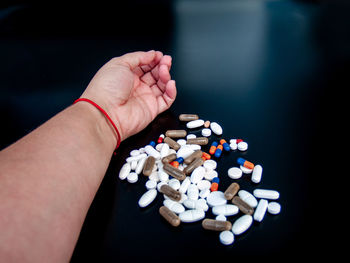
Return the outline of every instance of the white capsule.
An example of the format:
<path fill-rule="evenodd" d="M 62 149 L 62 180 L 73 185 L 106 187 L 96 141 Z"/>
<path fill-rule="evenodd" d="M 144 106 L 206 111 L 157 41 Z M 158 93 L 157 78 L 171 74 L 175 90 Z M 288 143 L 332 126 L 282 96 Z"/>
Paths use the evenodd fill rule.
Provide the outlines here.
<path fill-rule="evenodd" d="M 122 180 L 126 179 L 126 178 L 130 172 L 131 171 L 131 167 L 130 163 L 125 163 L 122 167 L 119 173 L 119 178 Z"/>
<path fill-rule="evenodd" d="M 260 183 L 262 176 L 262 172 L 263 170 L 261 165 L 255 165 L 253 170 L 251 178 L 252 182 L 256 183 Z"/>
<path fill-rule="evenodd" d="M 205 128 L 201 131 L 202 136 L 206 137 L 210 137 L 212 132 L 211 129 Z"/>
<path fill-rule="evenodd" d="M 207 197 L 207 202 L 210 207 L 212 207 L 226 204 L 227 202 L 227 201 L 224 196 L 224 193 L 221 191 L 213 191 L 215 192 L 211 192 Z"/>
<path fill-rule="evenodd" d="M 231 245 L 234 241 L 234 236 L 232 232 L 227 230 L 226 231 L 222 231 L 219 236 L 219 238 L 220 242 L 224 245 Z"/>
<path fill-rule="evenodd" d="M 241 169 L 237 167 L 233 167 L 229 169 L 228 172 L 228 176 L 232 179 L 237 179 L 241 178 L 243 173 Z"/>
<path fill-rule="evenodd" d="M 129 183 L 136 183 L 138 180 L 138 174 L 134 172 L 132 172 L 128 174 L 127 178 L 126 178 Z"/>
<path fill-rule="evenodd" d="M 150 145 L 146 145 L 148 146 L 145 146 L 145 151 L 149 156 L 153 156 L 155 159 L 159 159 L 160 157 L 160 153 L 154 148 Z"/>
<path fill-rule="evenodd" d="M 207 180 L 200 180 L 197 184 L 197 186 L 200 191 L 205 189 L 209 189 L 211 186 L 211 182 Z"/>
<path fill-rule="evenodd" d="M 252 194 L 245 190 L 239 190 L 238 192 L 238 196 L 245 202 L 253 208 L 255 208 L 256 207 L 258 203 L 256 199 Z"/>
<path fill-rule="evenodd" d="M 177 158 L 181 157 L 185 159 L 193 153 L 195 151 L 188 145 L 184 145 L 180 147 L 176 154 L 177 154 Z"/>
<path fill-rule="evenodd" d="M 127 158 L 126 161 L 127 162 L 137 161 L 143 158 L 146 158 L 147 156 L 147 154 L 146 153 L 142 153 L 142 154 L 136 156 L 132 156 Z"/>
<path fill-rule="evenodd" d="M 281 205 L 279 203 L 275 202 L 269 202 L 268 204 L 268 208 L 267 208 L 269 213 L 272 214 L 279 214 L 281 210 Z"/>
<path fill-rule="evenodd" d="M 279 198 L 279 192 L 274 190 L 260 189 L 255 189 L 253 192 L 254 196 L 258 198 L 268 199 L 272 199 L 274 200 Z"/>
<path fill-rule="evenodd" d="M 190 177 L 188 175 L 182 182 L 180 188 L 179 187 L 179 192 L 184 193 L 186 193 L 188 188 L 191 183 Z"/>
<path fill-rule="evenodd" d="M 187 190 L 187 194 L 188 198 L 193 200 L 197 200 L 199 196 L 199 191 L 196 185 L 192 183 L 191 183 L 188 188 Z"/>
<path fill-rule="evenodd" d="M 192 172 L 190 177 L 191 181 L 193 184 L 197 184 L 199 181 L 203 179 L 205 172 L 205 168 L 202 166 L 198 166 L 200 167 L 195 168 Z"/>
<path fill-rule="evenodd" d="M 246 151 L 248 148 L 248 144 L 246 142 L 242 141 L 243 142 L 239 142 L 237 145 L 238 150 L 242 151 Z"/>
<path fill-rule="evenodd" d="M 210 125 L 211 130 L 217 135 L 222 135 L 223 131 L 221 126 L 217 123 L 215 122 L 211 122 Z"/>
<path fill-rule="evenodd" d="M 170 210 L 177 214 L 179 214 L 185 211 L 185 209 L 183 205 L 177 202 L 170 199 L 167 199 L 163 201 L 164 206 L 168 207 Z"/>
<path fill-rule="evenodd" d="M 187 210 L 179 214 L 179 219 L 180 217 L 181 222 L 189 223 L 191 222 L 195 222 L 200 220 L 204 218 L 205 217 L 205 213 L 204 210 L 198 209 L 190 209 L 192 210 Z"/>
<path fill-rule="evenodd" d="M 235 235 L 239 235 L 246 231 L 251 225 L 253 221 L 253 217 L 250 215 L 243 215 L 234 222 L 232 226 L 232 231 Z"/>
<path fill-rule="evenodd" d="M 206 171 L 215 170 L 217 167 L 217 162 L 214 160 L 210 159 L 205 161 L 204 160 L 203 166 L 205 167 Z"/>
<path fill-rule="evenodd" d="M 145 162 L 147 158 L 144 158 L 139 160 L 135 170 L 135 173 L 140 174 L 142 172 Z"/>
<path fill-rule="evenodd" d="M 220 205 L 212 207 L 212 213 L 215 215 L 223 214 L 225 216 L 231 216 L 237 214 L 239 212 L 239 208 L 235 205 L 231 204 L 223 204 L 225 205 Z"/>
<path fill-rule="evenodd" d="M 154 189 L 156 188 L 157 184 L 157 182 L 153 180 L 147 180 L 147 182 L 145 184 L 147 190 Z"/>
<path fill-rule="evenodd" d="M 253 216 L 255 221 L 261 222 L 263 219 L 267 209 L 268 205 L 268 201 L 265 199 L 260 199 L 260 200 L 256 208 Z"/>
<path fill-rule="evenodd" d="M 140 207 L 145 207 L 149 205 L 156 197 L 157 194 L 157 190 L 155 189 L 150 189 L 141 196 L 138 203 Z"/>
<path fill-rule="evenodd" d="M 186 127 L 190 129 L 195 128 L 197 128 L 203 126 L 204 122 L 204 120 L 200 119 L 196 120 L 194 120 L 187 123 L 186 126 Z"/>

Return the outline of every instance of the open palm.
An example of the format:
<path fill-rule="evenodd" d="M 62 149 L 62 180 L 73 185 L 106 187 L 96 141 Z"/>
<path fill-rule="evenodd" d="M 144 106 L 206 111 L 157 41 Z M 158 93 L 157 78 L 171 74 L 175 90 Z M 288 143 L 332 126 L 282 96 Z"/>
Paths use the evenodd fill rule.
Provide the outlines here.
<path fill-rule="evenodd" d="M 104 65 L 96 74 L 81 97 L 88 98 L 101 105 L 106 110 L 118 127 L 122 140 L 140 131 L 148 125 L 157 115 L 170 107 L 176 97 L 176 90 L 175 81 L 171 79 L 169 71 L 171 66 L 171 57 L 163 54 L 158 51 L 151 51 L 147 52 L 135 52 L 126 54 L 120 57 L 114 58 Z"/>

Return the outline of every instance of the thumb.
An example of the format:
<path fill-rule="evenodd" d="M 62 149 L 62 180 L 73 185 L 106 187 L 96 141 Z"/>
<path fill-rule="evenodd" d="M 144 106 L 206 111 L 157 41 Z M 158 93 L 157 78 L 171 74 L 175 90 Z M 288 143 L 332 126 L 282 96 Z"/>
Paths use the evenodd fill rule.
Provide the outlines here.
<path fill-rule="evenodd" d="M 125 55 L 119 57 L 121 63 L 123 63 L 128 66 L 131 70 L 139 66 L 150 64 L 155 58 L 156 54 L 157 53 L 153 50 L 147 52 L 139 51 L 125 54 Z"/>

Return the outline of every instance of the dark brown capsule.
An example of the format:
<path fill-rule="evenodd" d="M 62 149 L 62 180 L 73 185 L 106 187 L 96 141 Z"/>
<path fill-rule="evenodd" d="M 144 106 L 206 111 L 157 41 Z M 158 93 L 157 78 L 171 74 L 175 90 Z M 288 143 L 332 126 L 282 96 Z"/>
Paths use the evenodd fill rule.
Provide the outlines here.
<path fill-rule="evenodd" d="M 169 137 L 165 137 L 163 141 L 165 143 L 166 143 L 172 148 L 177 151 L 180 147 L 180 144 L 179 144 L 175 141 Z"/>
<path fill-rule="evenodd" d="M 207 137 L 199 137 L 195 138 L 187 139 L 186 143 L 189 144 L 205 145 L 207 145 L 209 140 L 208 139 Z"/>
<path fill-rule="evenodd" d="M 168 163 L 164 163 L 163 166 L 163 170 L 168 173 L 168 174 L 181 181 L 185 179 L 186 177 L 186 176 L 183 171 L 173 166 Z"/>
<path fill-rule="evenodd" d="M 239 184 L 235 183 L 232 183 L 226 190 L 224 193 L 224 196 L 226 200 L 230 200 L 236 195 L 240 188 Z"/>
<path fill-rule="evenodd" d="M 170 198 L 172 200 L 176 201 L 180 201 L 182 196 L 180 192 L 174 189 L 170 186 L 166 184 L 165 184 L 160 187 L 160 192 L 164 194 Z"/>
<path fill-rule="evenodd" d="M 187 131 L 185 130 L 168 130 L 167 132 L 166 130 L 165 136 L 172 138 L 182 138 L 186 136 L 187 135 Z"/>
<path fill-rule="evenodd" d="M 191 155 L 184 159 L 184 163 L 187 164 L 189 164 L 194 160 L 198 158 L 201 158 L 203 153 L 201 150 L 196 150 L 196 151 L 191 154 Z"/>
<path fill-rule="evenodd" d="M 181 221 L 180 219 L 175 213 L 165 206 L 161 206 L 159 209 L 159 212 L 162 217 L 173 226 L 176 227 L 180 225 Z"/>
<path fill-rule="evenodd" d="M 204 163 L 204 160 L 202 158 L 198 158 L 194 160 L 191 163 L 183 169 L 183 172 L 187 175 L 188 175 L 196 168 L 200 166 Z"/>
<path fill-rule="evenodd" d="M 234 198 L 233 196 L 232 203 L 236 205 L 237 205 L 241 212 L 245 214 L 252 215 L 254 212 L 254 208 L 253 208 L 248 204 L 242 200 L 239 196 L 235 196 Z"/>
<path fill-rule="evenodd" d="M 146 176 L 148 176 L 152 173 L 155 163 L 155 158 L 153 156 L 149 156 L 146 160 L 144 164 L 143 170 L 143 174 Z"/>
<path fill-rule="evenodd" d="M 204 229 L 216 231 L 222 231 L 231 230 L 232 226 L 232 223 L 229 221 L 225 221 L 210 219 L 205 219 L 202 221 L 202 225 Z"/>
<path fill-rule="evenodd" d="M 199 119 L 199 116 L 195 114 L 180 114 L 179 116 L 179 120 L 182 121 L 191 121 Z"/>
<path fill-rule="evenodd" d="M 176 153 L 171 153 L 173 154 L 168 155 L 163 158 L 162 159 L 162 163 L 169 163 L 175 160 L 177 157 Z"/>

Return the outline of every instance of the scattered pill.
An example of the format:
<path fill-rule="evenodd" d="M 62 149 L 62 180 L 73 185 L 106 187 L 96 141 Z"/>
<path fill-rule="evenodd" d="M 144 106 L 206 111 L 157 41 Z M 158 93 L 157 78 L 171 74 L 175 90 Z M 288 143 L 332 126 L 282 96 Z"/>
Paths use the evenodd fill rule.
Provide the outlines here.
<path fill-rule="evenodd" d="M 253 169 L 251 178 L 252 182 L 256 183 L 260 183 L 262 176 L 262 172 L 263 170 L 261 165 L 255 165 L 254 169 Z"/>
<path fill-rule="evenodd" d="M 240 157 L 237 159 L 237 163 L 249 169 L 253 169 L 254 168 L 254 164 Z"/>
<path fill-rule="evenodd" d="M 240 188 L 239 184 L 235 183 L 231 183 L 231 184 L 226 190 L 224 193 L 224 196 L 226 200 L 230 200 L 236 195 Z"/>
<path fill-rule="evenodd" d="M 233 234 L 238 235 L 239 235 L 245 232 L 251 225 L 253 221 L 253 217 L 250 215 L 243 215 L 235 221 L 232 225 L 232 230 Z"/>
<path fill-rule="evenodd" d="M 218 158 L 220 157 L 223 149 L 223 146 L 222 145 L 218 145 L 215 151 L 214 156 Z"/>
<path fill-rule="evenodd" d="M 175 178 L 171 178 L 173 179 L 169 180 L 168 185 L 174 189 L 177 190 L 180 188 L 181 184 L 179 180 Z"/>
<path fill-rule="evenodd" d="M 135 156 L 128 157 L 126 160 L 126 162 L 130 162 L 137 161 L 139 160 L 147 157 L 147 154 L 146 153 L 142 153 L 142 154 Z M 152 148 L 154 149 L 155 148 L 151 147 Z"/>
<path fill-rule="evenodd" d="M 187 123 L 186 126 L 187 128 L 192 129 L 197 128 L 203 126 L 204 122 L 203 120 L 199 119 L 195 120 L 194 120 Z"/>
<path fill-rule="evenodd" d="M 201 131 L 202 136 L 206 137 L 210 137 L 212 132 L 211 129 L 205 128 Z"/>
<path fill-rule="evenodd" d="M 199 196 L 199 192 L 198 188 L 195 184 L 191 183 L 188 188 L 187 191 L 187 195 L 189 199 L 193 200 L 197 200 Z"/>
<path fill-rule="evenodd" d="M 165 137 L 164 139 L 164 143 L 166 143 L 173 149 L 177 151 L 181 146 L 179 145 L 181 144 L 179 144 L 171 138 L 169 137 Z"/>
<path fill-rule="evenodd" d="M 224 196 L 224 193 L 221 191 L 215 191 L 210 193 L 207 198 L 207 202 L 210 207 L 218 206 L 219 205 L 223 205 L 227 203 L 227 201 Z"/>
<path fill-rule="evenodd" d="M 281 205 L 279 203 L 275 202 L 269 202 L 268 204 L 268 208 L 267 208 L 269 213 L 275 215 L 280 213 L 281 209 Z"/>
<path fill-rule="evenodd" d="M 162 143 L 165 136 L 163 135 L 165 134 L 161 134 L 158 139 L 157 142 L 158 144 Z"/>
<path fill-rule="evenodd" d="M 162 206 L 159 208 L 159 212 L 162 217 L 169 223 L 173 226 L 176 227 L 180 225 L 181 221 L 179 217 L 172 211 L 167 207 L 166 206 Z"/>
<path fill-rule="evenodd" d="M 153 156 L 149 156 L 146 160 L 143 167 L 143 173 L 145 176 L 149 176 L 152 172 L 155 164 L 155 158 Z"/>
<path fill-rule="evenodd" d="M 191 183 L 191 181 L 189 177 L 186 177 L 182 182 L 179 189 L 178 188 L 179 192 L 184 193 L 186 193 L 188 188 Z"/>
<path fill-rule="evenodd" d="M 181 181 L 185 179 L 186 175 L 179 169 L 174 167 L 171 165 L 167 163 L 164 163 L 163 167 L 164 171 L 165 171 L 175 178 Z"/>
<path fill-rule="evenodd" d="M 241 212 L 245 214 L 252 215 L 254 212 L 254 208 L 253 208 L 248 204 L 242 200 L 239 196 L 234 196 L 232 200 L 232 203 L 238 207 Z"/>
<path fill-rule="evenodd" d="M 220 143 L 223 147 L 225 151 L 230 151 L 230 147 L 228 143 L 227 143 L 225 139 L 222 139 L 221 138 Z"/>
<path fill-rule="evenodd" d="M 187 133 L 187 131 L 185 130 L 168 130 L 167 132 L 166 130 L 165 136 L 172 138 L 181 138 L 186 137 Z"/>
<path fill-rule="evenodd" d="M 217 147 L 218 146 L 218 142 L 214 141 L 214 143 L 213 141 L 209 150 L 209 153 L 212 155 L 214 155 Z"/>
<path fill-rule="evenodd" d="M 145 151 L 148 155 L 152 156 L 156 159 L 159 159 L 160 158 L 160 154 L 155 148 L 150 145 L 146 145 L 148 146 L 145 146 Z"/>
<path fill-rule="evenodd" d="M 175 160 L 177 157 L 176 153 L 172 153 L 172 154 L 166 156 L 162 158 L 162 163 L 169 163 Z"/>
<path fill-rule="evenodd" d="M 234 236 L 232 231 L 229 231 L 225 230 L 227 231 L 222 231 L 219 236 L 219 238 L 220 242 L 224 245 L 231 245 L 234 241 Z"/>
<path fill-rule="evenodd" d="M 158 183 L 154 180 L 147 180 L 146 184 L 145 185 L 147 190 L 153 189 L 156 188 L 157 184 Z"/>
<path fill-rule="evenodd" d="M 184 145 L 182 146 L 181 146 L 179 150 L 178 150 L 176 154 L 178 156 L 176 157 L 181 157 L 185 159 L 186 159 L 190 156 L 195 152 L 190 145 Z"/>
<path fill-rule="evenodd" d="M 201 166 L 204 162 L 202 158 L 198 158 L 194 159 L 189 165 L 184 168 L 183 172 L 187 175 L 191 173 L 192 173 L 193 170 L 199 166 Z"/>
<path fill-rule="evenodd" d="M 135 173 L 138 174 L 140 174 L 143 170 L 144 165 L 147 159 L 148 158 L 144 158 L 139 160 L 135 169 Z"/>
<path fill-rule="evenodd" d="M 192 183 L 196 184 L 203 179 L 205 172 L 205 168 L 202 166 L 198 166 L 200 167 L 195 168 L 191 174 L 190 179 Z"/>
<path fill-rule="evenodd" d="M 205 213 L 204 210 L 198 209 L 190 209 L 192 210 L 187 210 L 179 214 L 179 219 L 180 217 L 181 222 L 189 223 L 198 221 L 204 218 L 205 217 Z"/>
<path fill-rule="evenodd" d="M 222 135 L 223 131 L 221 126 L 217 123 L 215 122 L 211 122 L 210 125 L 211 130 L 217 135 Z"/>
<path fill-rule="evenodd" d="M 242 151 L 246 151 L 248 148 L 248 144 L 245 142 L 239 142 L 237 145 L 238 150 Z"/>
<path fill-rule="evenodd" d="M 253 208 L 255 208 L 256 207 L 258 203 L 256 199 L 252 194 L 245 190 L 239 190 L 238 195 L 241 199 Z"/>
<path fill-rule="evenodd" d="M 260 199 L 260 200 L 257 206 L 253 216 L 255 221 L 261 222 L 263 219 L 265 215 L 268 205 L 268 201 L 265 199 Z"/>
<path fill-rule="evenodd" d="M 131 171 L 131 164 L 129 163 L 125 163 L 122 167 L 119 173 L 119 178 L 122 180 L 126 179 L 129 174 Z"/>
<path fill-rule="evenodd" d="M 207 160 L 211 159 L 211 155 L 205 152 L 202 152 L 202 159 L 203 157 L 206 161 Z"/>
<path fill-rule="evenodd" d="M 177 202 L 170 199 L 167 199 L 163 201 L 163 205 L 167 207 L 172 211 L 177 214 L 181 213 L 185 211 L 185 209 L 183 205 Z"/>
<path fill-rule="evenodd" d="M 208 138 L 204 137 L 198 137 L 191 139 L 187 139 L 186 143 L 189 144 L 207 145 L 208 143 Z"/>
<path fill-rule="evenodd" d="M 212 182 L 210 189 L 211 192 L 218 191 L 218 186 L 220 185 L 216 182 Z"/>
<path fill-rule="evenodd" d="M 181 198 L 181 193 L 178 191 L 174 189 L 167 184 L 165 184 L 160 187 L 160 192 L 164 194 L 172 200 L 175 201 L 179 201 Z"/>
<path fill-rule="evenodd" d="M 242 170 L 237 167 L 233 167 L 229 169 L 228 172 L 228 176 L 232 179 L 237 179 L 241 178 L 242 174 L 243 174 Z"/>
<path fill-rule="evenodd" d="M 223 221 L 211 219 L 204 219 L 202 222 L 202 224 L 203 228 L 207 230 L 220 231 L 231 230 L 232 226 L 231 222 L 227 221 Z"/>
<path fill-rule="evenodd" d="M 228 219 L 222 214 L 220 214 L 216 216 L 215 219 L 218 220 L 222 221 L 226 221 Z"/>
<path fill-rule="evenodd" d="M 149 205 L 155 199 L 157 195 L 157 190 L 155 189 L 150 189 L 141 196 L 138 203 L 140 207 L 145 207 Z"/>
<path fill-rule="evenodd" d="M 204 126 L 205 128 L 209 128 L 210 126 L 210 121 L 208 120 L 204 122 Z"/>
<path fill-rule="evenodd" d="M 253 170 L 254 169 L 250 169 L 245 167 L 241 165 L 240 166 L 241 171 L 245 174 L 251 174 Z"/>
<path fill-rule="evenodd" d="M 237 150 L 238 147 L 236 143 L 230 143 L 230 149 L 233 150 Z"/>
<path fill-rule="evenodd" d="M 186 139 L 192 139 L 198 137 L 194 134 L 188 134 L 186 137 Z"/>
<path fill-rule="evenodd" d="M 199 116 L 196 114 L 180 114 L 179 116 L 179 120 L 182 121 L 191 121 L 199 119 Z"/>
<path fill-rule="evenodd" d="M 253 191 L 253 195 L 258 198 L 269 199 L 278 199 L 279 197 L 279 192 L 274 190 L 260 189 L 256 189 Z"/>
<path fill-rule="evenodd" d="M 207 171 L 211 170 L 215 170 L 217 167 L 217 162 L 214 160 L 210 160 L 212 159 L 204 161 L 203 165 L 204 167 Z"/>
<path fill-rule="evenodd" d="M 128 179 L 126 180 L 130 183 L 136 183 L 138 180 L 138 174 L 134 172 L 132 172 L 128 174 L 126 179 Z"/>
<path fill-rule="evenodd" d="M 133 150 L 130 152 L 130 156 L 137 156 L 141 154 L 139 150 Z"/>
<path fill-rule="evenodd" d="M 219 205 L 212 207 L 212 213 L 215 215 L 223 214 L 225 216 L 231 216 L 237 214 L 239 212 L 239 208 L 235 205 L 231 204 L 222 204 L 224 205 Z"/>

